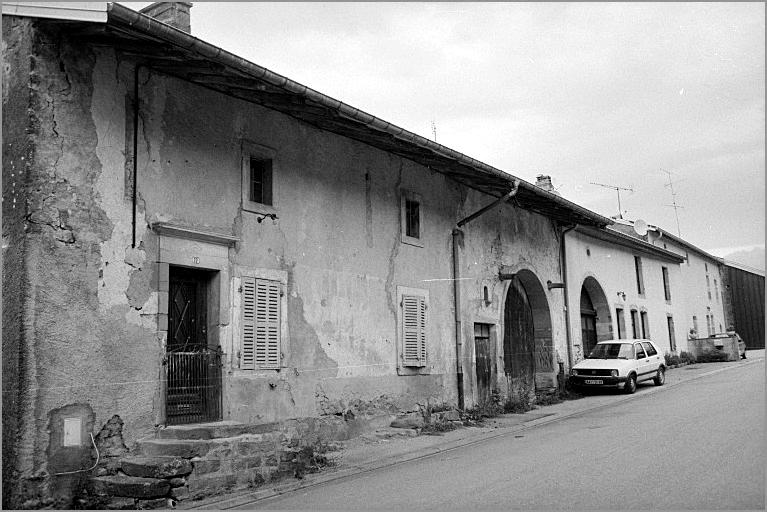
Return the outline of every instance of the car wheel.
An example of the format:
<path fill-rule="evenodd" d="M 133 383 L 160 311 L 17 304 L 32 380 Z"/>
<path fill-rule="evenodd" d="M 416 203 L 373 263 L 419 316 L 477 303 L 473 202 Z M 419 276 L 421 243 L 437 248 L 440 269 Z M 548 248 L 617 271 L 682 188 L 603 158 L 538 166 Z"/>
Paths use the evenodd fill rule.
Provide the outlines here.
<path fill-rule="evenodd" d="M 657 386 L 662 386 L 665 382 L 665 370 L 662 366 L 658 368 L 656 377 L 654 379 L 654 384 Z"/>
<path fill-rule="evenodd" d="M 624 389 L 627 394 L 634 394 L 637 388 L 637 378 L 635 374 L 631 374 L 626 382 Z"/>

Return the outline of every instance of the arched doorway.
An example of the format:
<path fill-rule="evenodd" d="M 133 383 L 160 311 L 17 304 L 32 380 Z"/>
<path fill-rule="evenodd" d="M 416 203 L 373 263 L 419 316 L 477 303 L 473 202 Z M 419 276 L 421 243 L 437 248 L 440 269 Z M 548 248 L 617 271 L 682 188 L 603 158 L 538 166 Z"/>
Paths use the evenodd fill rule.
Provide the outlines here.
<path fill-rule="evenodd" d="M 581 289 L 580 302 L 581 334 L 582 347 L 584 355 L 588 354 L 594 347 L 598 341 L 602 341 L 612 339 L 612 325 L 610 308 L 603 290 L 596 279 L 590 276 L 585 279 Z"/>
<path fill-rule="evenodd" d="M 555 386 L 554 355 L 549 307 L 543 288 L 535 275 L 530 270 L 521 270 L 510 278 L 504 306 L 504 368 L 509 382 L 510 392 L 531 391 L 537 388 L 547 388 Z"/>

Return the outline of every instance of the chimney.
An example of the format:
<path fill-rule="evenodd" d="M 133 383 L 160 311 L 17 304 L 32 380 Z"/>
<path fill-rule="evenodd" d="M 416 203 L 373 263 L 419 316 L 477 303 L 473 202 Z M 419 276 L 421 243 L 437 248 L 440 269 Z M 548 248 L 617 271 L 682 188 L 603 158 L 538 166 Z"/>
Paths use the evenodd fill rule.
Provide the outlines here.
<path fill-rule="evenodd" d="M 192 2 L 155 2 L 140 10 L 139 12 L 180 30 L 189 34 L 191 33 L 190 10 L 192 6 Z"/>
<path fill-rule="evenodd" d="M 554 194 L 561 195 L 554 188 L 550 176 L 546 175 L 538 175 L 536 178 L 536 186 Z"/>

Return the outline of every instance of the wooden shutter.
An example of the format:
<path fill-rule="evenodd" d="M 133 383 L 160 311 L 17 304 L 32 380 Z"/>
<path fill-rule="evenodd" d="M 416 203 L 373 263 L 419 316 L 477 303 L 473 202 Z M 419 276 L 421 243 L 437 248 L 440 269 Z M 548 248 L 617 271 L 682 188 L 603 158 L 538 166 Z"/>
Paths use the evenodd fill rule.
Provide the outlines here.
<path fill-rule="evenodd" d="M 281 282 L 244 277 L 242 281 L 243 295 L 242 294 L 243 327 L 241 369 L 280 369 L 280 320 Z"/>
<path fill-rule="evenodd" d="M 427 361 L 426 338 L 426 302 L 424 297 L 412 295 L 403 295 L 402 299 L 403 337 L 403 364 L 406 366 L 425 366 Z"/>

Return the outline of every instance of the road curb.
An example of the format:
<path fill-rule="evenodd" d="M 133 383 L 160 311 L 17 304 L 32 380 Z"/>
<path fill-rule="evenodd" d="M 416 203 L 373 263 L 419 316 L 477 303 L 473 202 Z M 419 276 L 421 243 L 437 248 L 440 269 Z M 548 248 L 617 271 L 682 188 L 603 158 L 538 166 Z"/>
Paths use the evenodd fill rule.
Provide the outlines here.
<path fill-rule="evenodd" d="M 727 366 L 708 371 L 677 382 L 649 389 L 644 393 L 621 396 L 617 400 L 565 413 L 555 413 L 519 424 L 500 428 L 491 432 L 480 433 L 463 438 L 423 448 L 406 453 L 378 459 L 367 463 L 351 466 L 331 472 L 308 475 L 302 481 L 278 484 L 270 488 L 253 491 L 246 491 L 222 500 L 212 497 L 194 506 L 180 506 L 179 509 L 210 509 L 221 510 L 245 505 L 290 492 L 356 476 L 360 474 L 425 458 L 500 437 L 528 430 L 540 426 L 556 422 L 620 404 L 630 400 L 641 399 L 698 379 L 747 365 L 763 362 L 765 357 L 743 361 L 738 365 Z"/>

